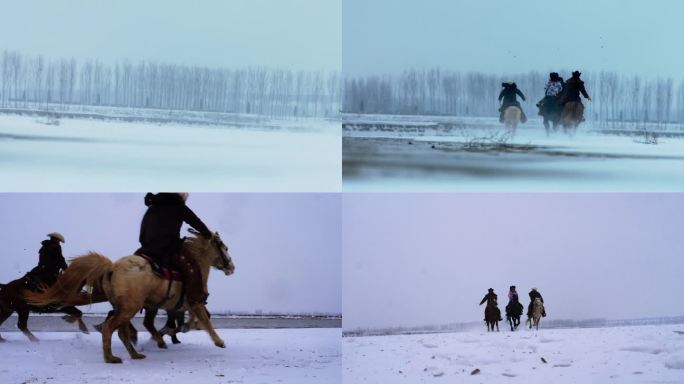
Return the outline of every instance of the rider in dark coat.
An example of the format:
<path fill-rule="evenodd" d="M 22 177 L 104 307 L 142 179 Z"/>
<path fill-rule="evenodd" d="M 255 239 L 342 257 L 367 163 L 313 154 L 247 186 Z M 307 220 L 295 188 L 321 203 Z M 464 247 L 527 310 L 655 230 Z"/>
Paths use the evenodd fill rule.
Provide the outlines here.
<path fill-rule="evenodd" d="M 61 270 L 67 270 L 67 264 L 62 254 L 60 243 L 64 243 L 64 236 L 56 232 L 46 235 L 50 238 L 41 242 L 41 247 L 39 251 L 39 264 L 28 273 L 29 278 L 33 281 L 34 287 L 39 283 L 50 285 L 54 284 L 58 277 Z"/>
<path fill-rule="evenodd" d="M 504 111 L 510 106 L 514 106 L 518 107 L 521 111 L 521 122 L 524 123 L 527 119 L 525 114 L 520 104 L 517 100 L 518 95 L 524 102 L 525 98 L 523 93 L 518 89 L 515 82 L 505 82 L 501 84 L 503 88 L 500 93 L 498 100 L 503 102 L 499 109 L 500 113 L 500 122 L 504 122 Z"/>
<path fill-rule="evenodd" d="M 186 223 L 208 238 L 212 237 L 212 233 L 206 226 L 185 203 L 188 194 L 174 193 L 160 193 L 156 194 L 148 193 L 145 197 L 145 205 L 149 207 L 142 220 L 139 240 L 142 247 L 135 253 L 147 255 L 162 265 L 170 265 L 181 271 L 186 287 L 186 295 L 190 304 L 204 303 L 208 295 L 204 290 L 201 273 L 196 261 L 191 255 L 182 252 L 182 241 L 180 234 L 182 223 Z"/>
<path fill-rule="evenodd" d="M 580 78 L 581 73 L 578 71 L 574 71 L 572 74 L 572 78 L 567 81 L 566 84 L 565 89 L 559 101 L 563 105 L 568 102 L 574 101 L 581 103 L 580 93 L 586 99 L 591 101 L 591 99 L 587 92 L 585 88 L 584 83 Z"/>
<path fill-rule="evenodd" d="M 529 291 L 529 296 L 531 301 L 528 307 L 527 316 L 530 317 L 532 316 L 532 312 L 533 304 L 536 298 L 539 298 L 543 305 L 544 301 L 542 295 L 538 292 L 537 288 L 532 288 L 530 292 Z M 546 315 L 545 308 L 542 312 L 542 316 L 545 317 Z"/>
<path fill-rule="evenodd" d="M 481 305 L 489 300 L 493 300 L 498 303 L 498 298 L 497 294 L 495 294 L 493 289 L 489 288 L 487 293 L 482 300 L 479 305 Z M 497 307 L 497 309 L 499 320 L 502 320 L 501 315 L 500 309 Z"/>

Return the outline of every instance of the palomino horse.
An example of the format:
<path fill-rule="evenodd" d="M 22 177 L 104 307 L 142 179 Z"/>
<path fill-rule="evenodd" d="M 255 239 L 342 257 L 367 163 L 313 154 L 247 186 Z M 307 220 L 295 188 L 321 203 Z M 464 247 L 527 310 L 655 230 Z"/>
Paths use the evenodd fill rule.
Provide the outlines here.
<path fill-rule="evenodd" d="M 494 331 L 494 327 L 496 326 L 496 331 L 499 331 L 498 323 L 500 318 L 500 310 L 497 305 L 497 300 L 493 298 L 488 298 L 487 305 L 484 313 L 488 331 Z"/>
<path fill-rule="evenodd" d="M 532 305 L 531 317 L 526 320 L 526 324 L 530 324 L 529 325 L 530 330 L 534 326 L 538 330 L 540 320 L 544 311 L 544 306 L 540 298 L 536 297 Z"/>
<path fill-rule="evenodd" d="M 120 338 L 132 359 L 141 359 L 146 357 L 137 352 L 131 342 L 132 326 L 130 322 L 137 312 L 144 308 L 158 308 L 180 310 L 189 310 L 195 314 L 204 329 L 208 332 L 216 346 L 225 348 L 225 343 L 216 333 L 209 319 L 204 305 L 200 303 L 189 306 L 183 295 L 182 283 L 176 281 L 163 279 L 154 274 L 149 263 L 145 258 L 136 255 L 126 256 L 114 262 L 99 254 L 93 252 L 73 259 L 69 267 L 54 286 L 44 292 L 26 295 L 30 303 L 47 304 L 59 301 L 61 297 L 72 294 L 85 284 L 90 287 L 101 288 L 114 309 L 112 315 L 102 324 L 103 355 L 106 363 L 121 363 L 122 359 L 113 355 L 111 349 L 111 336 L 116 329 Z M 183 242 L 182 251 L 194 257 L 200 268 L 205 288 L 211 266 L 220 270 L 227 275 L 233 274 L 235 268 L 226 246 L 217 233 L 208 240 L 192 231 L 195 236 L 188 238 Z M 159 346 L 165 344 L 160 334 L 152 327 L 151 334 Z"/>
<path fill-rule="evenodd" d="M 506 307 L 506 316 L 512 331 L 514 331 L 519 326 L 521 317 L 524 309 L 523 305 L 514 297 L 509 303 Z"/>
<path fill-rule="evenodd" d="M 510 106 L 505 109 L 504 114 L 504 123 L 506 127 L 514 134 L 517 127 L 521 120 L 522 111 L 519 107 L 515 106 Z"/>
<path fill-rule="evenodd" d="M 27 327 L 27 323 L 30 312 L 45 313 L 52 313 L 59 312 L 68 314 L 62 318 L 69 323 L 77 322 L 80 331 L 87 334 L 88 330 L 82 319 L 82 312 L 74 306 L 77 305 L 85 305 L 97 302 L 106 301 L 102 298 L 93 300 L 90 295 L 80 293 L 64 300 L 47 305 L 31 305 L 24 299 L 24 294 L 30 291 L 28 287 L 29 283 L 27 276 L 14 280 L 6 284 L 0 284 L 0 324 L 2 324 L 12 313 L 16 311 L 18 315 L 18 320 L 17 327 L 32 341 L 39 341 Z M 0 335 L 0 342 L 4 340 Z"/>
<path fill-rule="evenodd" d="M 583 120 L 584 107 L 582 103 L 578 101 L 570 101 L 565 104 L 563 108 L 561 113 L 560 122 L 564 129 L 566 133 L 574 134 L 577 127 Z"/>

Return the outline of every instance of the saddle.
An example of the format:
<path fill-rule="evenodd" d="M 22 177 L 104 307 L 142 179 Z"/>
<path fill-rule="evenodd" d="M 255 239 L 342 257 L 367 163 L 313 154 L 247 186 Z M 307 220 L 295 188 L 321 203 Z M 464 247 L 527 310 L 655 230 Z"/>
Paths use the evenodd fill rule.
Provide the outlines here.
<path fill-rule="evenodd" d="M 148 261 L 153 272 L 157 276 L 165 280 L 176 281 L 182 281 L 182 276 L 180 272 L 159 264 L 155 260 L 148 256 L 143 254 L 135 254 L 141 257 Z"/>

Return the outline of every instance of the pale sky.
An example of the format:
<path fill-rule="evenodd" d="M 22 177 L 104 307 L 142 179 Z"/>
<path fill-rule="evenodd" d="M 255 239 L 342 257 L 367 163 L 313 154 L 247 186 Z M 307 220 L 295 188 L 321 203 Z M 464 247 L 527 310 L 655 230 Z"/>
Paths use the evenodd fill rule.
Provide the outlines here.
<path fill-rule="evenodd" d="M 215 270 L 210 273 L 208 306 L 210 311 L 218 313 L 227 311 L 313 313 L 311 312 L 341 313 L 340 195 L 331 194 L 212 194 L 190 193 L 188 204 L 210 229 L 220 233 L 236 266 L 236 274 L 229 276 Z M 100 252 L 114 260 L 132 253 L 139 247 L 138 238 L 140 222 L 146 208 L 143 202 L 144 193 L 126 194 L 43 194 L 23 193 L 19 194 L 0 194 L 0 215 L 4 223 L 0 236 L 3 251 L 0 255 L 0 282 L 7 282 L 21 276 L 37 264 L 40 243 L 48 232 L 59 231 L 65 236 L 67 242 L 61 246 L 66 259 L 92 250 Z M 86 311 L 102 311 L 101 307 L 90 309 L 82 307 Z"/>
<path fill-rule="evenodd" d="M 682 293 L 682 272 L 684 268 L 684 241 L 682 237 L 684 194 L 462 194 L 344 194 L 343 199 L 343 325 L 344 329 L 437 325 L 482 320 L 485 306 L 477 306 L 490 287 L 498 293 L 500 308 L 506 307 L 508 286 L 516 284 L 524 306 L 529 303 L 528 291 L 533 287 L 538 287 L 545 300 L 549 319 L 624 319 L 684 315 L 684 297 Z"/>
<path fill-rule="evenodd" d="M 6 49 L 55 57 L 93 58 L 108 62 L 126 59 L 133 61 L 147 60 L 214 67 L 227 67 L 264 66 L 311 70 L 340 70 L 341 0 L 229 0 L 206 0 L 195 2 L 175 0 L 37 0 L 11 1 L 1 0 L 3 19 L 0 25 L 0 50 Z"/>
<path fill-rule="evenodd" d="M 457 0 L 344 0 L 343 5 L 343 73 L 351 75 L 396 73 L 413 67 L 418 68 L 442 67 L 446 69 L 495 73 L 513 73 L 567 68 L 585 70 L 614 70 L 620 73 L 671 76 L 680 80 L 683 76 L 681 43 L 684 39 L 682 24 L 684 2 L 677 0 L 648 1 L 638 0 L 576 0 L 571 2 L 556 0 L 533 0 L 519 1 L 497 0 L 477 1 Z"/>

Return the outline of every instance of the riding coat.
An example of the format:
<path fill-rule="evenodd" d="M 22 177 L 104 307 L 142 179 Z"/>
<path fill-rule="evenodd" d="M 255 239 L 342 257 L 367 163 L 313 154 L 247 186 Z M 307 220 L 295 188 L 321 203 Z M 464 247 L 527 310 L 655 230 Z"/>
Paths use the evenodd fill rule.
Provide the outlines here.
<path fill-rule="evenodd" d="M 498 299 L 498 295 L 492 292 L 491 293 L 487 293 L 482 300 L 479 305 L 481 305 L 489 300 L 490 298 L 495 300 L 496 302 Z"/>
<path fill-rule="evenodd" d="M 549 80 L 546 85 L 545 88 L 545 95 L 548 96 L 559 96 L 559 95 L 563 90 L 563 83 L 559 80 L 560 81 L 555 81 Z"/>
<path fill-rule="evenodd" d="M 579 77 L 573 77 L 566 82 L 566 88 L 560 101 L 563 103 L 574 101 L 581 102 L 580 94 L 586 98 L 590 98 L 585 88 L 584 83 Z"/>
<path fill-rule="evenodd" d="M 67 269 L 67 264 L 63 256 L 59 240 L 55 239 L 41 241 L 41 247 L 39 251 L 39 264 L 28 273 L 38 278 L 43 282 L 50 285 L 56 280 L 61 270 Z"/>
<path fill-rule="evenodd" d="M 534 302 L 535 298 L 539 298 L 543 304 L 544 302 L 542 295 L 537 291 L 531 291 L 530 290 L 529 295 L 531 302 Z"/>
<path fill-rule="evenodd" d="M 180 234 L 181 226 L 185 222 L 206 237 L 211 237 L 212 233 L 207 227 L 186 204 L 180 195 L 173 193 L 163 193 L 155 194 L 148 193 L 145 197 L 145 203 L 148 208 L 142 220 L 139 239 L 141 247 L 136 253 L 142 253 L 166 264 L 171 256 L 179 252 L 182 245 Z"/>
<path fill-rule="evenodd" d="M 502 110 L 509 105 L 513 105 L 520 106 L 515 96 L 520 96 L 524 102 L 525 97 L 521 91 L 517 87 L 514 83 L 511 85 L 506 85 L 502 90 L 498 98 L 500 102 L 503 98 Z"/>

